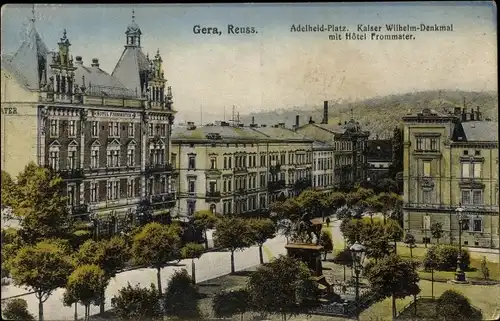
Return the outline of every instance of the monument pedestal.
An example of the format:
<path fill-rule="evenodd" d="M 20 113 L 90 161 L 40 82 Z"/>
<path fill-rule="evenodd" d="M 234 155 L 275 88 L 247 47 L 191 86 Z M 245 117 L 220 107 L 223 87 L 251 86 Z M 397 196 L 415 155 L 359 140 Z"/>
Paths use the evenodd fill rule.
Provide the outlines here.
<path fill-rule="evenodd" d="M 304 243 L 292 243 L 285 246 L 288 256 L 296 258 L 305 263 L 312 272 L 312 275 L 311 279 L 317 284 L 320 289 L 323 287 L 326 289 L 327 293 L 333 292 L 333 287 L 326 279 L 322 272 L 322 267 L 321 254 L 324 246 L 314 244 Z"/>

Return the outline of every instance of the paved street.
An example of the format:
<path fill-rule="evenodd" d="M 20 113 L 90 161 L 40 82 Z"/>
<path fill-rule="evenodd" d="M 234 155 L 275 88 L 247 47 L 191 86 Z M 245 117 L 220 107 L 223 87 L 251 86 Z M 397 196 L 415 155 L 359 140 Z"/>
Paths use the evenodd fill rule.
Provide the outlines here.
<path fill-rule="evenodd" d="M 196 274 L 198 282 L 218 277 L 230 273 L 230 253 L 226 252 L 214 252 L 203 255 L 196 263 Z M 139 284 L 143 286 L 148 286 L 152 283 L 156 284 L 156 269 L 139 269 L 121 273 L 113 280 L 111 280 L 106 292 L 106 308 L 109 309 L 111 298 L 118 293 L 118 290 L 125 286 L 129 281 L 132 285 Z M 45 320 L 73 320 L 74 316 L 74 308 L 70 307 L 64 307 L 62 303 L 62 296 L 65 289 L 59 289 L 44 303 L 44 310 Z M 258 247 L 254 247 L 235 253 L 235 265 L 237 270 L 245 269 L 259 264 L 259 260 Z M 284 246 L 286 242 L 284 237 L 279 236 L 265 243 L 264 259 L 268 262 L 270 252 L 274 256 L 281 254 L 285 254 Z M 191 260 L 184 260 L 176 267 L 167 267 L 162 270 L 162 283 L 163 291 L 166 286 L 169 278 L 176 269 L 186 268 L 189 273 L 191 272 Z M 38 302 L 34 294 L 30 294 L 21 297 L 27 301 L 29 311 L 36 316 L 38 315 Z M 25 289 L 11 286 L 2 287 L 2 299 L 27 292 Z M 96 306 L 91 306 L 91 314 L 97 314 L 100 308 Z M 79 317 L 82 317 L 84 312 L 83 306 L 78 306 Z"/>

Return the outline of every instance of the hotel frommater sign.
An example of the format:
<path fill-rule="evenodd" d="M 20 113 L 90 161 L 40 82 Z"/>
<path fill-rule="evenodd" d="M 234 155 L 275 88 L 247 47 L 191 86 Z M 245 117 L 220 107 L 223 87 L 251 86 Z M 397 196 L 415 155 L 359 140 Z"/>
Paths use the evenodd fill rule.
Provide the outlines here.
<path fill-rule="evenodd" d="M 120 112 L 100 111 L 93 111 L 92 113 L 92 117 L 98 117 L 117 118 L 135 118 L 135 113 L 125 112 Z"/>

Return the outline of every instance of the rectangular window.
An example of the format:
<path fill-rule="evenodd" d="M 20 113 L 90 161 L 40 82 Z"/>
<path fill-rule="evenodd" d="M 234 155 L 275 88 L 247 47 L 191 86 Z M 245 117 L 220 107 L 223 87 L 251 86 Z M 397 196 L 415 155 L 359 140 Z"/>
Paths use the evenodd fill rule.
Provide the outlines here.
<path fill-rule="evenodd" d="M 50 136 L 53 137 L 58 137 L 58 120 L 50 120 Z"/>
<path fill-rule="evenodd" d="M 232 158 L 230 155 L 228 158 L 228 169 L 232 169 Z"/>
<path fill-rule="evenodd" d="M 423 164 L 423 176 L 426 177 L 430 177 L 431 175 L 431 162 L 429 161 L 424 161 Z"/>
<path fill-rule="evenodd" d="M 196 181 L 193 180 L 189 181 L 189 193 L 195 193 L 195 182 Z"/>
<path fill-rule="evenodd" d="M 127 182 L 127 196 L 128 198 L 132 198 L 134 195 L 134 179 L 129 179 Z"/>
<path fill-rule="evenodd" d="M 110 137 L 114 136 L 113 133 L 113 122 L 108 122 L 108 134 Z"/>
<path fill-rule="evenodd" d="M 217 158 L 214 157 L 210 158 L 210 169 L 215 169 L 217 168 L 216 163 L 216 159 Z"/>
<path fill-rule="evenodd" d="M 113 184 L 113 199 L 115 199 L 115 200 L 119 198 L 120 186 L 120 182 L 118 181 L 114 181 Z"/>
<path fill-rule="evenodd" d="M 90 202 L 92 203 L 96 203 L 98 200 L 98 184 L 97 184 L 93 182 L 90 185 Z"/>
<path fill-rule="evenodd" d="M 473 221 L 473 231 L 476 232 L 482 232 L 482 219 L 478 218 L 474 218 Z"/>
<path fill-rule="evenodd" d="M 127 166 L 135 166 L 135 159 L 134 154 L 135 150 L 133 149 L 128 149 L 127 152 Z"/>
<path fill-rule="evenodd" d="M 91 124 L 91 136 L 95 138 L 96 137 L 98 137 L 99 131 L 99 122 L 97 121 L 92 121 Z"/>
<path fill-rule="evenodd" d="M 107 153 L 106 166 L 108 167 L 112 167 L 112 160 L 113 162 L 112 155 L 112 151 L 110 150 L 108 150 Z"/>
<path fill-rule="evenodd" d="M 98 168 L 99 166 L 99 150 L 97 149 L 92 149 L 91 152 L 91 162 L 90 167 L 93 168 Z"/>
<path fill-rule="evenodd" d="M 68 205 L 73 206 L 75 205 L 75 186 L 73 185 L 68 185 L 67 189 Z"/>
<path fill-rule="evenodd" d="M 422 150 L 423 146 L 423 139 L 421 138 L 417 138 L 416 141 L 416 150 Z"/>
<path fill-rule="evenodd" d="M 432 151 L 436 151 L 438 150 L 437 145 L 437 138 L 431 138 L 430 141 L 430 150 Z"/>
<path fill-rule="evenodd" d="M 71 137 L 75 137 L 76 135 L 76 122 L 75 120 L 71 120 L 69 121 L 68 136 Z"/>
<path fill-rule="evenodd" d="M 472 193 L 473 198 L 472 200 L 474 205 L 483 205 L 483 203 L 482 190 L 473 190 Z"/>
<path fill-rule="evenodd" d="M 133 137 L 135 136 L 135 130 L 134 123 L 129 123 L 128 126 L 128 136 L 132 138 Z"/>
<path fill-rule="evenodd" d="M 224 156 L 224 169 L 227 169 L 227 158 L 228 157 Z"/>
<path fill-rule="evenodd" d="M 118 167 L 120 166 L 119 159 L 119 150 L 113 150 L 112 153 L 112 166 L 114 167 Z"/>
<path fill-rule="evenodd" d="M 59 166 L 59 151 L 50 151 L 49 154 L 49 163 L 50 167 L 54 169 L 54 170 L 58 170 Z"/>
<path fill-rule="evenodd" d="M 109 181 L 107 183 L 107 199 L 110 200 L 112 199 L 112 194 L 113 196 L 112 189 L 112 183 L 113 182 Z"/>
<path fill-rule="evenodd" d="M 148 133 L 150 137 L 154 135 L 153 132 L 153 125 L 151 122 L 148 127 L 149 131 L 148 129 Z"/>
<path fill-rule="evenodd" d="M 430 204 L 432 203 L 432 199 L 431 190 L 423 190 L 422 193 L 422 203 L 426 204 Z"/>
<path fill-rule="evenodd" d="M 231 192 L 232 190 L 232 181 L 230 178 L 228 181 L 228 192 Z"/>
<path fill-rule="evenodd" d="M 462 168 L 462 178 L 469 178 L 470 176 L 470 170 L 471 164 L 469 163 L 463 163 L 461 164 Z"/>
<path fill-rule="evenodd" d="M 67 160 L 68 164 L 67 165 L 68 169 L 75 169 L 78 167 L 76 163 L 76 151 L 70 151 L 72 150 L 68 151 L 68 155 Z"/>
<path fill-rule="evenodd" d="M 468 190 L 462 190 L 461 193 L 461 203 L 464 205 L 469 205 L 471 204 L 471 200 L 470 191 Z"/>
<path fill-rule="evenodd" d="M 482 166 L 482 164 L 480 163 L 475 163 L 473 164 L 474 172 L 473 177 L 476 178 L 481 178 Z"/>
<path fill-rule="evenodd" d="M 191 155 L 190 157 L 189 155 L 188 164 L 188 169 L 195 169 L 196 167 L 195 156 Z"/>
<path fill-rule="evenodd" d="M 121 125 L 117 122 L 116 121 L 113 125 L 113 134 L 115 137 L 119 137 L 120 136 L 119 129 L 119 125 Z"/>

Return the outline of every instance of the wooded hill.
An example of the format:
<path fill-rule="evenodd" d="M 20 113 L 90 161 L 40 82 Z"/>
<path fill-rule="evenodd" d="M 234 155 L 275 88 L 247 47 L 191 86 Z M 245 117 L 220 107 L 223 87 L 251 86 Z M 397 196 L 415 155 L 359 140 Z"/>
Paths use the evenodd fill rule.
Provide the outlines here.
<path fill-rule="evenodd" d="M 477 92 L 442 90 L 435 90 L 402 94 L 398 94 L 368 99 L 351 103 L 337 103 L 329 102 L 329 123 L 337 123 L 347 121 L 351 118 L 351 107 L 354 118 L 372 133 L 373 138 L 378 135 L 382 138 L 391 136 L 393 128 L 402 122 L 402 117 L 409 113 L 414 113 L 426 107 L 442 112 L 446 110 L 453 110 L 456 106 L 461 107 L 465 105 L 467 109 L 479 107 L 484 117 L 488 117 L 498 122 L 498 94 L 494 92 Z M 241 116 L 241 123 L 250 125 L 253 116 L 256 124 L 273 125 L 284 122 L 289 129 L 295 124 L 295 116 L 300 115 L 300 125 L 306 124 L 311 116 L 315 122 L 321 122 L 323 115 L 323 102 L 318 102 L 317 106 L 312 107 L 300 106 L 295 107 L 290 110 L 277 110 L 266 112 L 259 112 Z"/>

